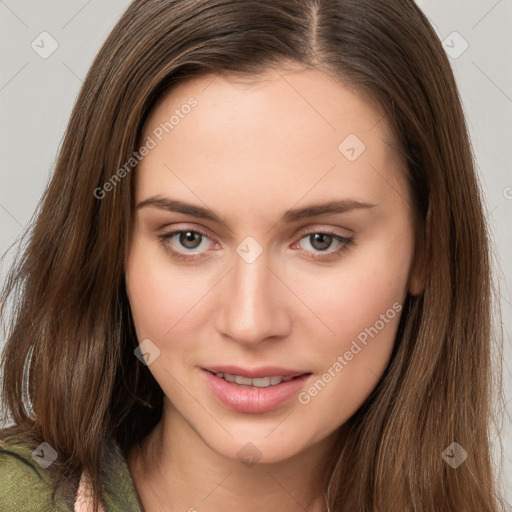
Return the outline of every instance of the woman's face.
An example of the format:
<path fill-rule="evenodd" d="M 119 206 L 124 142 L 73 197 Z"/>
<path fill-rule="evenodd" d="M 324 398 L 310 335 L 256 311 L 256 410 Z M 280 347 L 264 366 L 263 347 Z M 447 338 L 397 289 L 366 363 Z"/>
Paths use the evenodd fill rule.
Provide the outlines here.
<path fill-rule="evenodd" d="M 411 202 L 402 161 L 392 147 L 388 124 L 368 101 L 318 70 L 271 70 L 257 81 L 228 79 L 209 75 L 178 84 L 153 110 L 144 130 L 142 160 L 136 170 L 136 209 L 133 241 L 126 262 L 127 288 L 139 341 L 149 362 L 149 369 L 165 393 L 165 412 L 171 424 L 186 426 L 219 455 L 271 462 L 287 459 L 325 440 L 357 411 L 376 385 L 389 361 L 405 296 L 420 286 L 412 271 L 414 244 Z"/>

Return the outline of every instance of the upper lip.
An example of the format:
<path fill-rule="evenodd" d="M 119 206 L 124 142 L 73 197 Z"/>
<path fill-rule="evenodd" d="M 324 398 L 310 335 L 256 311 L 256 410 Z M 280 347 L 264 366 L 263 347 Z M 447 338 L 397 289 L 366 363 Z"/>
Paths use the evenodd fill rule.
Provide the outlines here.
<path fill-rule="evenodd" d="M 275 376 L 287 377 L 290 376 L 296 377 L 311 372 L 306 372 L 299 370 L 291 369 L 275 366 L 268 366 L 253 368 L 245 368 L 234 365 L 220 365 L 218 366 L 212 366 L 204 367 L 203 369 L 212 373 L 221 373 L 250 378 L 259 378 Z"/>

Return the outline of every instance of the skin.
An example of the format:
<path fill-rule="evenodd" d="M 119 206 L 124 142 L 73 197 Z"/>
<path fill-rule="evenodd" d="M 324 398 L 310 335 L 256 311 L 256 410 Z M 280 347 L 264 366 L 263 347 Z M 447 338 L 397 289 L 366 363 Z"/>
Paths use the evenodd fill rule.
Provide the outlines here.
<path fill-rule="evenodd" d="M 207 75 L 180 83 L 155 106 L 146 124 L 144 139 L 192 96 L 199 102 L 143 159 L 136 170 L 136 205 L 153 196 L 172 198 L 213 210 L 230 225 L 230 229 L 211 220 L 149 206 L 137 208 L 132 242 L 126 260 L 127 289 L 139 341 L 150 339 L 161 352 L 148 368 L 165 393 L 163 418 L 141 445 L 130 450 L 128 464 L 143 506 L 149 510 L 198 511 L 325 510 L 320 481 L 321 469 L 346 421 L 355 413 L 376 386 L 389 361 L 400 317 L 397 313 L 307 405 L 294 398 L 274 411 L 258 414 L 238 413 L 222 405 L 206 386 L 200 368 L 209 365 L 233 364 L 249 368 L 273 364 L 312 373 L 306 391 L 349 349 L 353 340 L 397 303 L 403 304 L 408 292 L 418 294 L 420 285 L 414 262 L 414 229 L 404 164 L 390 144 L 393 139 L 386 121 L 371 102 L 322 71 L 289 67 L 268 70 L 264 75 L 245 79 Z M 282 215 L 289 209 L 339 199 L 368 203 L 370 207 L 283 222 Z M 162 245 L 159 235 L 178 229 L 199 230 L 208 234 L 195 249 L 178 235 Z M 366 145 L 366 150 L 352 163 L 338 149 L 339 144 L 352 132 Z M 249 264 L 235 250 L 248 235 L 255 239 L 264 252 Z M 259 450 L 258 464 L 248 467 L 236 455 L 249 442 Z M 353 240 L 345 245 L 335 239 L 315 242 L 314 234 L 328 231 Z M 197 259 L 178 260 L 167 251 L 169 246 L 179 252 L 200 255 Z M 336 256 L 325 256 L 342 246 L 346 248 Z M 324 259 L 311 259 L 313 253 Z"/>

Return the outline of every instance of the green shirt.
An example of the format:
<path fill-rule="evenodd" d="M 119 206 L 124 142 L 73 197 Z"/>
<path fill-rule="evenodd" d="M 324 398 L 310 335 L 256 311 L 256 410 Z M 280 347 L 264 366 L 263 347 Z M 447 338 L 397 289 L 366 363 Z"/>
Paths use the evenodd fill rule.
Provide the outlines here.
<path fill-rule="evenodd" d="M 6 441 L 0 439 L 0 512 L 48 512 L 61 511 L 72 512 L 74 508 L 74 500 L 76 496 L 66 500 L 62 495 L 58 494 L 52 499 L 53 486 L 46 471 L 32 456 L 33 450 L 22 441 L 10 439 Z M 103 505 L 105 512 L 142 512 L 142 508 L 124 455 L 116 444 L 110 451 L 111 455 L 110 468 L 105 479 L 105 501 Z"/>

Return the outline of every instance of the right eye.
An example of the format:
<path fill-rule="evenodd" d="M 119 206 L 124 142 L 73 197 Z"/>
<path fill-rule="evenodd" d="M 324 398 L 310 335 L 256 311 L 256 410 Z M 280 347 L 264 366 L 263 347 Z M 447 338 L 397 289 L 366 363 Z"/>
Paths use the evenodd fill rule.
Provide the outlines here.
<path fill-rule="evenodd" d="M 204 239 L 209 239 L 207 234 L 195 229 L 182 229 L 171 231 L 158 236 L 160 242 L 169 253 L 174 257 L 178 259 L 197 259 L 204 251 L 192 252 L 188 252 L 203 247 L 205 250 L 208 244 L 203 244 Z"/>

